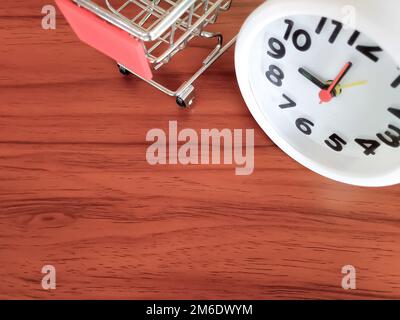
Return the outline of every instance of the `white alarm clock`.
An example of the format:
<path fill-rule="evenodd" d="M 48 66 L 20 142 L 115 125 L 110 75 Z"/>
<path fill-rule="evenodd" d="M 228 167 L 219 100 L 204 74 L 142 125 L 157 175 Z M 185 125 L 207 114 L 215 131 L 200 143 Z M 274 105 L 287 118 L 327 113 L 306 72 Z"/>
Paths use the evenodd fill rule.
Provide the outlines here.
<path fill-rule="evenodd" d="M 238 36 L 235 55 L 235 65 L 240 89 L 249 109 L 260 126 L 277 145 L 290 156 L 308 168 L 324 176 L 345 183 L 362 186 L 386 186 L 400 183 L 400 0 L 268 0 L 247 19 Z"/>

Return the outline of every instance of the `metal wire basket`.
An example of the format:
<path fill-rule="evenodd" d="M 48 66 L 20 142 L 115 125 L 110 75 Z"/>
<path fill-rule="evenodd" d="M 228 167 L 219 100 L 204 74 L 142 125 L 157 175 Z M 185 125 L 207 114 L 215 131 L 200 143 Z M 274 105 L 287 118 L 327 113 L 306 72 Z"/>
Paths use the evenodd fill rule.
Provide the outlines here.
<path fill-rule="evenodd" d="M 109 0 L 55 0 L 78 36 L 85 42 L 113 58 L 117 61 L 120 72 L 126 75 L 134 74 L 168 95 L 175 97 L 178 104 L 183 107 L 191 106 L 195 97 L 193 84 L 198 77 L 235 43 L 236 38 L 232 39 L 224 45 L 222 33 L 205 31 L 208 25 L 216 23 L 218 18 L 219 14 L 230 9 L 233 0 Z M 215 39 L 216 43 L 207 57 L 203 60 L 200 68 L 176 90 L 171 90 L 153 79 L 153 73 L 161 68 L 166 64 L 180 51 L 185 49 L 194 37 L 201 37 L 209 39 Z M 127 42 L 127 34 L 131 41 Z M 103 23 L 107 21 L 107 26 Z"/>

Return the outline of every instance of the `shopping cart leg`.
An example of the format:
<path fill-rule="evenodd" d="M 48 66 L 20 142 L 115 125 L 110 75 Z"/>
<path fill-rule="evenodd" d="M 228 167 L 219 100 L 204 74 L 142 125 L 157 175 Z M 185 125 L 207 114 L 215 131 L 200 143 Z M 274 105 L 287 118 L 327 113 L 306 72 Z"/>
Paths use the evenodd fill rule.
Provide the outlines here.
<path fill-rule="evenodd" d="M 122 75 L 127 76 L 131 74 L 130 71 L 126 69 L 126 68 L 119 64 L 117 64 L 118 66 L 119 71 Z"/>
<path fill-rule="evenodd" d="M 201 67 L 194 73 L 190 79 L 185 82 L 175 91 L 171 90 L 167 88 L 163 85 L 153 80 L 149 80 L 144 78 L 140 75 L 131 70 L 124 66 L 119 64 L 119 67 L 131 74 L 135 75 L 159 90 L 168 95 L 172 97 L 176 97 L 176 102 L 180 107 L 184 108 L 188 108 L 192 106 L 195 98 L 195 89 L 193 83 L 221 56 L 231 47 L 233 46 L 236 40 L 236 36 L 226 44 L 218 50 L 214 50 L 212 54 L 204 60 Z"/>
<path fill-rule="evenodd" d="M 185 108 L 189 107 L 193 104 L 195 97 L 195 89 L 193 85 L 190 85 L 186 87 L 185 88 L 182 92 L 177 93 L 176 102 L 180 107 Z"/>

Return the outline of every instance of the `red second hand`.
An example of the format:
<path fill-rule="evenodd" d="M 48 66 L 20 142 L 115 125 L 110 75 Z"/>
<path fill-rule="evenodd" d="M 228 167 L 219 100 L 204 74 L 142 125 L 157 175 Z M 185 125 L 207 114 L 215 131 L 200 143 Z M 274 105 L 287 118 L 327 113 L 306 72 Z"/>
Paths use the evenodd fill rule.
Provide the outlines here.
<path fill-rule="evenodd" d="M 320 104 L 325 103 L 323 102 L 327 103 L 331 101 L 333 97 L 332 92 L 340 81 L 341 81 L 348 71 L 352 66 L 352 62 L 348 62 L 342 69 L 339 74 L 336 78 L 331 84 L 328 89 L 324 89 L 320 91 L 319 95 L 320 99 L 321 99 Z"/>

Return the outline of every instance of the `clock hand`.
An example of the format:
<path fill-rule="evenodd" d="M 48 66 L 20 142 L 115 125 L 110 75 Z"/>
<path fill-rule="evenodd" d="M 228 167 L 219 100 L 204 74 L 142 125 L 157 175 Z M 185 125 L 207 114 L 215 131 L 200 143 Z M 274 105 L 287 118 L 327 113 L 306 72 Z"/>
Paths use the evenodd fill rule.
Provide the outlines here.
<path fill-rule="evenodd" d="M 330 102 L 334 95 L 333 96 L 333 91 L 335 88 L 345 76 L 352 66 L 352 62 L 347 62 L 338 75 L 333 81 L 327 89 L 322 89 L 319 94 L 320 100 L 321 98 L 320 105 L 324 102 Z"/>
<path fill-rule="evenodd" d="M 368 81 L 357 81 L 359 82 L 355 82 L 346 84 L 338 84 L 335 88 L 332 93 L 333 96 L 336 97 L 342 94 L 343 90 L 359 86 L 367 85 L 368 83 Z M 327 85 L 326 87 L 327 89 L 332 82 L 333 81 L 329 81 L 326 83 Z"/>
<path fill-rule="evenodd" d="M 353 83 L 340 85 L 340 88 L 345 89 L 354 87 L 359 86 L 365 85 L 368 84 L 368 81 L 358 81 L 360 82 L 355 82 Z"/>
<path fill-rule="evenodd" d="M 299 68 L 298 70 L 301 75 L 302 75 L 313 83 L 321 89 L 326 89 L 330 86 L 324 82 L 319 79 L 308 71 L 303 68 Z"/>

